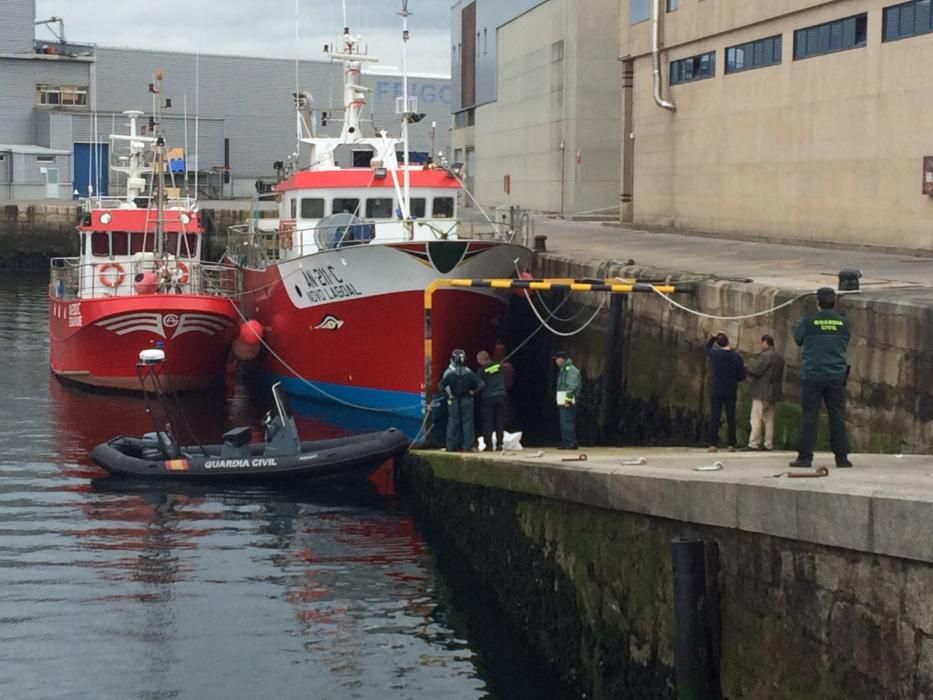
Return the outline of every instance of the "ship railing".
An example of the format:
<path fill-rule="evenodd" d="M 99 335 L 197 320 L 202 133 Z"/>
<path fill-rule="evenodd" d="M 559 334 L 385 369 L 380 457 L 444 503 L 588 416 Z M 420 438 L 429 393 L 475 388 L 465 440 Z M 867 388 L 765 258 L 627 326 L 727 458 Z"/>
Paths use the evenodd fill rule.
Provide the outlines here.
<path fill-rule="evenodd" d="M 134 282 L 136 275 L 143 272 L 154 272 L 161 261 L 156 260 L 83 262 L 79 257 L 66 258 L 60 257 L 50 259 L 50 295 L 61 300 L 73 300 L 119 296 L 138 296 Z M 187 260 L 169 261 L 170 266 L 178 262 L 185 264 L 188 278 L 185 283 L 171 282 L 159 285 L 158 293 L 180 293 L 239 298 L 241 290 L 241 273 L 234 265 Z M 102 268 L 110 264 L 119 264 L 123 276 L 115 286 L 108 286 L 102 279 Z"/>
<path fill-rule="evenodd" d="M 125 197 L 111 196 L 103 196 L 101 197 L 95 197 L 84 200 L 84 211 L 89 211 L 92 209 L 119 209 L 127 206 L 128 203 Z M 197 205 L 197 200 L 192 197 L 168 198 L 165 203 L 165 209 L 177 209 L 187 211 L 191 211 L 195 209 Z M 133 203 L 140 208 L 146 208 L 150 203 L 150 198 L 146 195 L 141 195 L 135 199 Z M 156 206 L 153 200 L 152 207 Z"/>
<path fill-rule="evenodd" d="M 282 240 L 284 236 L 292 238 L 297 234 L 313 234 L 317 249 L 331 249 L 357 245 L 408 242 L 414 240 L 482 240 L 512 243 L 528 247 L 534 236 L 534 219 L 527 211 L 502 221 L 481 220 L 465 221 L 454 219 L 416 219 L 400 235 L 387 235 L 379 232 L 379 222 L 361 219 L 343 226 L 328 225 L 303 228 L 292 228 L 282 231 L 257 227 L 255 222 L 228 227 L 227 253 L 238 265 L 256 268 L 262 268 L 279 260 Z M 360 234 L 374 224 L 375 236 Z M 390 222 L 397 226 L 401 221 Z"/>

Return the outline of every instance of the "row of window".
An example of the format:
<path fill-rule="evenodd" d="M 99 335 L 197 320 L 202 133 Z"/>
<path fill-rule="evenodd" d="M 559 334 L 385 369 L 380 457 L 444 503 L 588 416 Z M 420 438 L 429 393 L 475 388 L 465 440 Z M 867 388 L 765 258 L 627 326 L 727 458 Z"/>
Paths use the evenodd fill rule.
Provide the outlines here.
<path fill-rule="evenodd" d="M 365 213 L 365 219 L 395 219 L 395 200 L 391 198 L 367 198 L 362 209 L 359 198 L 338 198 L 331 200 L 331 214 L 348 213 L 359 215 L 361 211 Z M 291 218 L 299 218 L 295 215 L 300 211 L 300 219 L 320 219 L 326 215 L 326 200 L 322 198 L 302 198 L 299 205 L 296 199 L 291 200 Z M 452 218 L 454 214 L 454 197 L 434 197 L 431 201 L 431 218 Z M 426 218 L 427 199 L 422 197 L 413 197 L 410 201 L 411 215 L 417 218 Z"/>
<path fill-rule="evenodd" d="M 40 105 L 57 106 L 61 105 L 66 106 L 83 106 L 88 104 L 88 88 L 79 86 L 58 86 L 43 84 L 36 85 L 36 104 Z"/>
<path fill-rule="evenodd" d="M 147 234 L 139 232 L 98 232 L 91 234 L 91 254 L 96 257 L 125 256 L 143 252 L 155 252 L 155 235 L 151 232 Z M 199 235 L 193 234 L 164 233 L 163 248 L 164 252 L 186 259 L 198 259 L 198 251 Z"/>
<path fill-rule="evenodd" d="M 807 58 L 866 46 L 868 36 L 868 18 L 866 13 L 857 15 L 801 29 L 794 32 L 794 60 Z M 933 0 L 911 0 L 883 9 L 882 41 L 886 42 L 933 32 Z M 725 73 L 731 73 L 778 64 L 782 63 L 782 36 L 778 35 L 726 48 L 725 53 Z M 715 51 L 674 61 L 670 65 L 670 84 L 674 85 L 715 76 Z M 672 9 L 670 1 L 667 10 L 676 9 L 676 1 Z"/>

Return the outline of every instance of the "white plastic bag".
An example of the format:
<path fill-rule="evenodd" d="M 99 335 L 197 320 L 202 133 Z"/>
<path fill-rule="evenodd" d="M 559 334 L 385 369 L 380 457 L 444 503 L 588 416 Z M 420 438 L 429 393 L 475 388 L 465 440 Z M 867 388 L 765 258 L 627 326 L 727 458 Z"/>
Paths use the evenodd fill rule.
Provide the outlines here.
<path fill-rule="evenodd" d="M 514 433 L 504 432 L 503 439 L 503 449 L 507 451 L 519 451 L 523 449 L 521 442 L 521 440 L 523 433 L 521 431 Z"/>

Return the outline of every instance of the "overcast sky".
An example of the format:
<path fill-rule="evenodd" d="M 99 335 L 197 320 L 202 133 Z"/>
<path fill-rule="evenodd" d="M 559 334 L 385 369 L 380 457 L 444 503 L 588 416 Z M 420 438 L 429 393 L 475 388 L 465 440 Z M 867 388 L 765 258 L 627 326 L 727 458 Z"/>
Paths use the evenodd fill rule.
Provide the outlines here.
<path fill-rule="evenodd" d="M 37 0 L 37 20 L 57 15 L 64 19 L 67 40 L 117 47 L 161 49 L 166 50 L 289 58 L 295 58 L 295 0 L 161 0 L 149 3 L 123 0 Z M 409 72 L 448 73 L 450 69 L 450 0 L 409 0 Z M 401 9 L 401 0 L 345 0 L 349 24 L 354 34 L 362 34 L 371 54 L 380 58 L 380 65 L 401 67 L 401 19 L 396 13 Z M 343 23 L 341 0 L 299 0 L 299 55 L 302 59 L 321 60 L 323 45 L 341 36 Z M 53 37 L 46 27 L 37 27 L 37 38 Z"/>

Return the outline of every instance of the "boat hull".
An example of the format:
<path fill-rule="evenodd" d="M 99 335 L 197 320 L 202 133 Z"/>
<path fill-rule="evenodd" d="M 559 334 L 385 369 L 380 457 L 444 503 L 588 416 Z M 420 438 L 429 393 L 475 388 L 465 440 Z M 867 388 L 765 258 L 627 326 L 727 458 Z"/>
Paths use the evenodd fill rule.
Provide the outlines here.
<path fill-rule="evenodd" d="M 159 377 L 166 391 L 189 391 L 206 388 L 223 382 L 225 365 L 231 343 L 238 328 L 239 316 L 233 303 L 227 298 L 184 294 L 152 294 L 154 295 L 85 299 L 60 299 L 52 294 L 49 301 L 50 369 L 59 379 L 104 389 L 140 391 L 136 370 L 139 352 L 144 349 L 158 347 L 165 349 L 166 359 Z"/>
<path fill-rule="evenodd" d="M 481 241 L 436 241 L 349 247 L 312 254 L 260 270 L 244 270 L 244 313 L 264 325 L 267 348 L 260 354 L 261 370 L 291 393 L 359 408 L 411 416 L 423 416 L 425 380 L 425 288 L 437 278 L 485 278 L 514 276 L 516 264 L 524 268 L 530 263 L 531 252 L 523 246 Z M 505 340 L 508 293 L 476 288 L 442 288 L 434 293 L 431 320 L 432 345 L 431 382 L 433 391 L 454 348 L 464 348 L 471 360 L 480 349 L 491 351 L 498 340 Z"/>
<path fill-rule="evenodd" d="M 114 475 L 160 479 L 191 479 L 206 480 L 303 478 L 308 479 L 338 478 L 369 473 L 386 461 L 404 454 L 408 448 L 408 440 L 403 433 L 393 428 L 379 432 L 333 439 L 301 442 L 301 453 L 286 455 L 266 455 L 264 443 L 249 444 L 241 456 L 221 457 L 223 445 L 214 445 L 183 447 L 177 457 L 169 459 L 160 454 L 158 449 L 147 448 L 143 439 L 120 436 L 95 447 L 91 454 L 94 462 Z"/>

